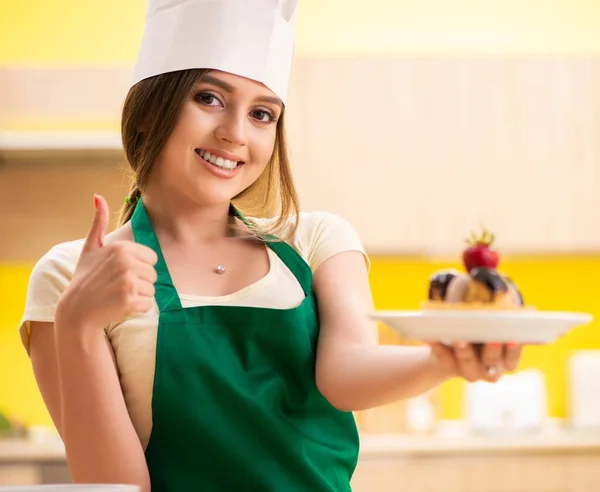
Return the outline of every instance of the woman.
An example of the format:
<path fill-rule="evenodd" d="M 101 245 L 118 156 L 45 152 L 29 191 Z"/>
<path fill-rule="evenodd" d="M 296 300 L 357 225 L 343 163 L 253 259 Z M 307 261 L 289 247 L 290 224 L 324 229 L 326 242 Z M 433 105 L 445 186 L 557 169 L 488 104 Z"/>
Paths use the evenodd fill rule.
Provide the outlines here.
<path fill-rule="evenodd" d="M 480 360 L 467 343 L 453 349 L 436 343 L 431 348 L 378 346 L 376 326 L 365 315 L 373 308 L 368 280 L 369 261 L 352 227 L 338 216 L 322 213 L 299 213 L 284 138 L 285 95 L 292 50 L 274 52 L 267 43 L 286 44 L 295 16 L 295 2 L 212 1 L 172 2 L 165 0 L 151 3 L 136 80 L 125 101 L 122 120 L 123 144 L 136 178 L 118 229 L 106 235 L 110 213 L 103 197 L 95 197 L 96 214 L 86 239 L 56 245 L 38 262 L 32 274 L 21 332 L 45 403 L 65 443 L 70 469 L 75 482 L 138 483 L 144 492 L 241 490 L 321 492 L 349 490 L 360 444 L 351 411 L 365 409 L 417 395 L 450 378 L 489 379 L 486 367 L 497 368 L 494 379 L 517 366 L 519 347 L 486 346 Z M 231 203 L 243 197 L 277 210 L 277 218 L 247 218 Z M 210 27 L 213 45 L 198 40 L 197 20 Z M 247 15 L 249 7 L 278 22 L 257 24 Z M 222 64 L 206 46 L 220 46 Z M 250 32 L 257 40 L 252 50 L 246 50 Z M 249 29 L 237 37 L 230 25 Z"/>

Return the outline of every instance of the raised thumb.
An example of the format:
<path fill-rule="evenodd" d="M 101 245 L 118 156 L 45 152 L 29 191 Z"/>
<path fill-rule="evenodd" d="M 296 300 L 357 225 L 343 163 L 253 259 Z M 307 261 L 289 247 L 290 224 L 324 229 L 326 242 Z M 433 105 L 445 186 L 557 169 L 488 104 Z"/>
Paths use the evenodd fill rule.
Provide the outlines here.
<path fill-rule="evenodd" d="M 110 214 L 108 205 L 105 199 L 99 195 L 94 195 L 94 202 L 96 210 L 94 218 L 83 248 L 83 251 L 91 251 L 102 247 L 104 243 L 104 237 L 107 231 L 110 218 Z"/>

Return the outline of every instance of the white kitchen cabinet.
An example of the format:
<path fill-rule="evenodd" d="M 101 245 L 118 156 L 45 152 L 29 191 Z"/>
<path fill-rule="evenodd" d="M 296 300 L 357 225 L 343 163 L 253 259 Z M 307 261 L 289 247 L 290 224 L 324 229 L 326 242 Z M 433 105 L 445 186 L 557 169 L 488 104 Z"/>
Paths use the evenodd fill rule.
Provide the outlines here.
<path fill-rule="evenodd" d="M 484 224 L 496 232 L 499 247 L 506 253 L 590 251 L 600 247 L 600 118 L 600 97 L 597 88 L 600 83 L 600 63 L 599 59 L 539 58 L 402 58 L 299 59 L 293 80 L 289 129 L 295 175 L 304 208 L 329 210 L 343 215 L 356 227 L 369 252 L 457 254 L 472 229 Z M 332 110 L 323 112 L 323 94 Z"/>
<path fill-rule="evenodd" d="M 437 254 L 455 256 L 463 246 L 463 238 L 482 223 L 496 232 L 499 247 L 504 254 L 591 251 L 600 249 L 600 60 L 596 57 L 385 57 L 297 58 L 293 69 L 286 122 L 293 170 L 303 210 L 321 209 L 340 214 L 354 225 L 369 253 Z M 121 160 L 117 127 L 111 132 L 52 134 L 0 133 L 0 185 L 0 218 L 14 229 L 24 220 L 23 211 L 34 217 L 35 201 L 44 204 L 39 216 L 62 216 L 56 201 L 70 205 L 62 228 L 87 228 L 87 216 L 78 213 L 90 190 L 104 189 L 119 204 L 127 191 L 118 164 Z M 0 105 L 6 120 L 22 121 L 24 115 L 38 114 L 45 121 L 70 115 L 73 119 L 104 121 L 116 118 L 130 79 L 127 69 L 86 70 L 69 69 L 23 70 L 17 68 L 0 70 Z M 47 234 L 42 220 L 27 229 Z M 49 171 L 63 173 L 65 169 L 73 176 L 48 176 Z M 61 197 L 65 190 L 76 194 L 69 201 Z M 45 97 L 51 85 L 54 97 Z M 26 181 L 19 174 L 28 169 Z M 322 109 L 326 100 L 330 110 Z"/>
<path fill-rule="evenodd" d="M 600 481 L 600 433 L 576 434 L 558 433 L 552 436 L 493 437 L 485 438 L 454 438 L 391 436 L 363 436 L 359 464 L 353 480 L 353 492 L 598 492 Z M 0 441 L 0 485 L 15 484 L 64 483 L 69 481 L 68 470 L 61 447 L 39 446 L 29 443 L 9 443 Z"/>
<path fill-rule="evenodd" d="M 399 438 L 396 447 L 389 439 L 384 446 L 367 439 L 353 482 L 353 492 L 582 492 L 597 492 L 600 481 L 600 468 L 596 467 L 600 459 L 600 438 L 594 445 L 590 438 L 557 439 L 539 439 L 532 437 L 528 444 L 526 439 L 505 439 L 501 438 L 452 440 L 449 444 L 434 438 L 413 439 Z"/>

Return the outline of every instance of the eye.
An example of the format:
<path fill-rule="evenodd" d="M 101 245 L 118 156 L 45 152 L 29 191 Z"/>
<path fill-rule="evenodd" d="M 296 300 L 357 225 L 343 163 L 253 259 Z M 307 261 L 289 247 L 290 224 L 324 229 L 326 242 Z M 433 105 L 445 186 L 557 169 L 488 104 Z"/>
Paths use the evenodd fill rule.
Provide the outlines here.
<path fill-rule="evenodd" d="M 275 121 L 275 116 L 269 111 L 264 110 L 260 109 L 261 110 L 255 110 L 251 113 L 253 118 L 257 119 L 259 122 L 264 123 L 270 123 Z"/>
<path fill-rule="evenodd" d="M 222 102 L 220 101 L 218 97 L 211 93 L 207 92 L 200 92 L 193 98 L 202 104 L 209 106 L 223 106 Z"/>

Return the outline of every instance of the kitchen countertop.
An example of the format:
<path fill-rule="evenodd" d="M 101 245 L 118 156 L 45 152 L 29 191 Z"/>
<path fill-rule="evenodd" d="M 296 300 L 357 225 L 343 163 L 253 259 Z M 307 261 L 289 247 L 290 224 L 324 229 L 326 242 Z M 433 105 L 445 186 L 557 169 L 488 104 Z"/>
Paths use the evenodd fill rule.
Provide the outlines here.
<path fill-rule="evenodd" d="M 541 453 L 600 452 L 600 431 L 589 432 L 581 431 L 555 431 L 548 433 L 505 435 L 467 435 L 447 436 L 378 435 L 362 436 L 361 449 L 361 459 L 367 459 L 401 457 L 434 456 L 468 454 L 508 454 Z"/>
<path fill-rule="evenodd" d="M 38 442 L 21 439 L 0 439 L 0 463 L 4 463 L 9 462 L 13 463 L 18 462 L 50 462 L 65 461 L 65 449 L 61 441 L 43 442 Z"/>
<path fill-rule="evenodd" d="M 361 435 L 361 459 L 393 458 L 425 456 L 432 456 L 481 453 L 506 454 L 523 453 L 545 453 L 600 452 L 600 431 L 571 431 L 562 430 L 533 434 L 476 436 L 472 435 L 440 436 L 380 435 Z M 61 441 L 43 442 L 31 442 L 26 440 L 0 439 L 0 463 L 14 462 L 56 462 L 65 460 L 65 451 Z"/>

